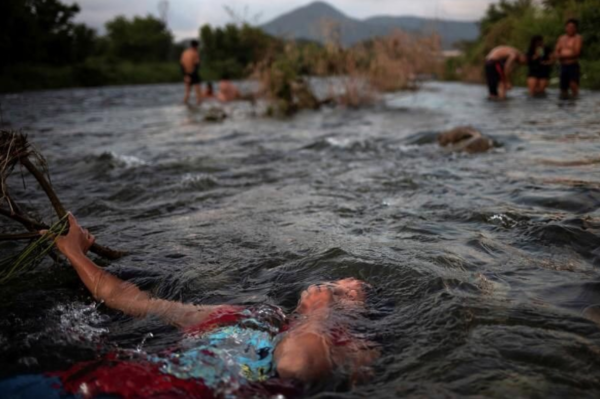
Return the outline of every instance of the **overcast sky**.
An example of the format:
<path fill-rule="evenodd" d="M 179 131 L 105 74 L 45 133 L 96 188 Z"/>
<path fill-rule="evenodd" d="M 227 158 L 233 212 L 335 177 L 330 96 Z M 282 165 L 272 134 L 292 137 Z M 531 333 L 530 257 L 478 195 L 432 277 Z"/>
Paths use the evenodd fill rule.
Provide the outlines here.
<path fill-rule="evenodd" d="M 169 0 L 168 22 L 177 39 L 195 36 L 200 26 L 204 24 L 221 25 L 231 20 L 225 9 L 226 5 L 241 15 L 246 15 L 248 19 L 253 20 L 258 16 L 258 22 L 265 23 L 282 14 L 312 2 L 311 0 Z M 411 15 L 463 20 L 475 20 L 480 18 L 489 4 L 497 0 L 332 0 L 328 2 L 353 18 L 362 18 L 378 15 Z M 77 19 L 101 30 L 105 22 L 119 15 L 131 16 L 136 15 L 159 14 L 159 0 L 75 0 L 80 5 L 82 10 Z M 68 3 L 74 0 L 63 0 Z"/>

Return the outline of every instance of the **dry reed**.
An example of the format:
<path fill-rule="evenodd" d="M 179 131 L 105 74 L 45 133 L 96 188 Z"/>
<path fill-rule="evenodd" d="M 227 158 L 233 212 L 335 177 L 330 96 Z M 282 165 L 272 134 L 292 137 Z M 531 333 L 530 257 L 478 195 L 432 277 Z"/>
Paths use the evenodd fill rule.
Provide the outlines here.
<path fill-rule="evenodd" d="M 441 41 L 437 35 L 418 36 L 396 31 L 385 37 L 378 38 L 349 48 L 342 47 L 340 27 L 333 23 L 323 22 L 322 27 L 323 35 L 327 40 L 325 45 L 321 47 L 302 46 L 289 41 L 279 53 L 273 52 L 255 67 L 253 76 L 261 83 L 262 92 L 270 102 L 273 108 L 284 114 L 290 114 L 300 109 L 317 107 L 321 102 L 332 102 L 349 107 L 358 107 L 372 104 L 377 98 L 377 93 L 397 91 L 416 88 L 419 75 L 436 75 L 442 70 Z M 325 77 L 329 78 L 328 98 L 319 102 L 312 92 L 305 78 L 306 75 Z"/>

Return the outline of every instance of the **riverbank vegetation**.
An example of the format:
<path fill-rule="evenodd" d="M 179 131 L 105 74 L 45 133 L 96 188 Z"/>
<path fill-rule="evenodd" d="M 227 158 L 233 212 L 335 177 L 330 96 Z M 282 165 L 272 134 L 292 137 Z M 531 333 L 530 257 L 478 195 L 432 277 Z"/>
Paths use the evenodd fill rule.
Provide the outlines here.
<path fill-rule="evenodd" d="M 324 47 L 313 43 L 288 43 L 279 51 L 273 52 L 255 66 L 253 75 L 261 84 L 261 93 L 271 101 L 270 113 L 288 115 L 302 109 L 314 109 L 325 103 L 335 103 L 349 107 L 357 107 L 372 104 L 379 93 L 391 92 L 416 88 L 418 76 L 438 74 L 442 66 L 441 57 L 441 41 L 437 35 L 418 37 L 398 31 L 384 37 L 379 38 L 348 48 L 344 48 L 334 34 Z M 325 93 L 314 93 L 308 81 L 309 77 L 320 77 L 326 84 Z"/>
<path fill-rule="evenodd" d="M 57 0 L 35 0 L 27 1 L 9 0 L 0 4 L 0 50 L 4 55 L 0 60 L 0 92 L 114 85 L 165 83 L 182 81 L 178 58 L 186 43 L 175 43 L 172 35 L 165 23 L 152 16 L 130 18 L 118 17 L 106 23 L 104 36 L 99 36 L 92 28 L 73 22 L 80 8 L 76 5 L 66 5 Z M 342 90 L 333 90 L 330 96 L 347 105 L 354 106 L 372 101 L 374 91 L 391 91 L 414 87 L 415 75 L 433 72 L 439 65 L 440 40 L 436 37 L 417 38 L 400 32 L 345 49 L 336 36 L 336 26 L 323 26 L 331 33 L 329 42 L 326 46 L 315 42 L 291 41 L 273 37 L 237 18 L 235 23 L 220 27 L 202 26 L 199 31 L 202 76 L 204 81 L 215 81 L 223 78 L 234 79 L 258 78 L 263 84 L 263 92 L 272 99 L 282 100 L 287 105 L 280 107 L 286 114 L 297 108 L 306 108 L 312 93 L 307 92 L 308 86 L 298 83 L 310 76 L 337 76 L 336 83 Z M 290 99 L 299 95 L 303 100 Z"/>
<path fill-rule="evenodd" d="M 494 47 L 501 45 L 511 45 L 524 51 L 528 48 L 531 37 L 535 35 L 543 35 L 547 45 L 553 47 L 564 32 L 565 21 L 573 17 L 580 21 L 580 31 L 584 40 L 584 50 L 582 56 L 582 84 L 586 87 L 594 89 L 600 89 L 600 0 L 545 0 L 541 2 L 530 0 L 503 0 L 490 6 L 480 24 L 480 37 L 476 42 L 463 44 L 464 56 L 448 60 L 445 75 L 447 79 L 479 82 L 483 80 L 483 65 L 485 57 Z M 525 68 L 521 68 L 518 82 L 525 83 Z"/>
<path fill-rule="evenodd" d="M 416 37 L 400 31 L 347 48 L 341 45 L 338 26 L 324 23 L 323 29 L 329 39 L 326 45 L 308 41 L 289 41 L 271 36 L 242 20 L 238 20 L 223 27 L 202 26 L 199 30 L 201 60 L 201 75 L 204 81 L 255 78 L 261 83 L 260 95 L 270 102 L 270 115 L 290 115 L 302 109 L 315 109 L 326 103 L 334 103 L 355 107 L 373 103 L 378 93 L 415 88 L 416 76 L 439 74 L 441 42 L 438 36 Z M 176 44 L 166 24 L 151 16 L 130 18 L 118 17 L 106 23 L 103 37 L 87 26 L 73 22 L 79 10 L 78 5 L 68 6 L 57 0 L 33 0 L 26 2 L 12 0 L 2 4 L 3 16 L 14 15 L 14 20 L 6 19 L 0 29 L 0 42 L 5 55 L 0 63 L 0 92 L 114 85 L 164 83 L 181 81 L 179 56 L 186 43 Z M 314 93 L 309 81 L 311 77 L 323 77 L 328 83 L 325 93 Z"/>

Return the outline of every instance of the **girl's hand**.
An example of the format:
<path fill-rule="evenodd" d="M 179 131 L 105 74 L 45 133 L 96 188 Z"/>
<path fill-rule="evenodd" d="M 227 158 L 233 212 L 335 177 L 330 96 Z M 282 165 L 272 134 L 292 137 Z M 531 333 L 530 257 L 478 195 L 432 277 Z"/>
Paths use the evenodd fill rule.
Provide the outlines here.
<path fill-rule="evenodd" d="M 65 256 L 69 257 L 85 255 L 93 244 L 95 240 L 94 236 L 90 234 L 88 230 L 82 228 L 78 223 L 75 217 L 70 213 L 68 214 L 69 226 L 69 233 L 65 236 L 59 236 L 56 240 L 56 246 Z M 47 233 L 47 231 L 39 231 L 42 235 Z"/>

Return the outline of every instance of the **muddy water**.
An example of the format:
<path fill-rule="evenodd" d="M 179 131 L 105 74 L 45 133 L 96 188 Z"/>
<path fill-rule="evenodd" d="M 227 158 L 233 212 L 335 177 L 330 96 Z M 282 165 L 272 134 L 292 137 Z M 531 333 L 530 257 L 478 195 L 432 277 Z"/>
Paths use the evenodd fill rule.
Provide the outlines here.
<path fill-rule="evenodd" d="M 65 203 L 98 238 L 100 243 L 132 252 L 128 257 L 107 264 L 108 270 L 164 298 L 196 303 L 273 304 L 292 310 L 302 289 L 312 283 L 349 276 L 364 279 L 377 288 L 370 321 L 360 329 L 384 347 L 371 381 L 339 396 L 350 397 L 440 396 L 549 397 L 600 397 L 600 326 L 600 310 L 593 307 L 600 304 L 600 94 L 586 92 L 578 102 L 560 102 L 553 97 L 531 102 L 520 90 L 505 104 L 486 103 L 482 87 L 431 83 L 419 92 L 388 95 L 383 106 L 356 111 L 329 109 L 281 121 L 256 117 L 260 110 L 243 103 L 225 107 L 231 118 L 218 124 L 203 121 L 204 111 L 178 106 L 180 86 L 155 86 L 62 91 L 1 97 L 3 125 L 26 131 L 48 159 L 54 186 Z M 94 304 L 68 265 L 43 264 L 39 271 L 0 293 L 0 377 L 59 370 L 117 348 L 159 351 L 180 340 L 179 333 L 155 320 L 135 320 Z M 487 154 L 467 155 L 447 153 L 433 143 L 435 132 L 471 123 L 502 145 Z M 48 218 L 47 208 L 31 184 L 19 197 Z M 15 229 L 3 221 L 3 231 Z M 14 248 L 3 243 L 3 253 Z"/>

